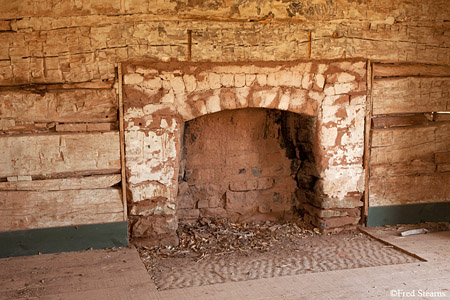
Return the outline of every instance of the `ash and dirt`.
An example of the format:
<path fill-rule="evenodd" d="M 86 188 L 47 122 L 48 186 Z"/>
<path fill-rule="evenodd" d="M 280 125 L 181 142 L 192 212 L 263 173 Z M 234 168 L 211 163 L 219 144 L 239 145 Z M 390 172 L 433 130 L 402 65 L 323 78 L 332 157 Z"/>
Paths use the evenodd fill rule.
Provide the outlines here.
<path fill-rule="evenodd" d="M 138 249 L 142 260 L 159 290 L 164 290 L 228 282 L 240 281 L 317 272 L 385 265 L 419 262 L 419 260 L 373 239 L 359 231 L 348 231 L 335 234 L 321 234 L 318 230 L 306 225 L 300 220 L 281 223 L 268 222 L 260 223 L 233 223 L 224 219 L 203 219 L 196 223 L 180 225 L 178 231 L 180 245 L 175 248 L 148 248 L 142 247 Z"/>

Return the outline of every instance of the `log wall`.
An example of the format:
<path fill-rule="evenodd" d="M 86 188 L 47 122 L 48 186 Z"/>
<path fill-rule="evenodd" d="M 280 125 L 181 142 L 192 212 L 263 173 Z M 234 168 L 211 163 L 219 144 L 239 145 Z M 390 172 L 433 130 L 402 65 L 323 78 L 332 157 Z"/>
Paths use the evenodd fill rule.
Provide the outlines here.
<path fill-rule="evenodd" d="M 450 7 L 447 0 L 409 1 L 405 0 L 385 1 L 366 0 L 244 1 L 119 0 L 81 1 L 25 0 L 21 1 L 2 1 L 0 13 L 0 147 L 6 155 L 1 156 L 0 181 L 1 201 L 7 198 L 22 199 L 15 204 L 18 210 L 28 207 L 26 203 L 38 199 L 17 189 L 21 187 L 31 191 L 37 186 L 55 186 L 62 190 L 66 183 L 45 182 L 35 183 L 36 180 L 63 180 L 76 183 L 73 189 L 91 191 L 95 189 L 85 178 L 89 175 L 110 175 L 119 173 L 119 140 L 117 132 L 116 63 L 131 60 L 182 61 L 186 60 L 219 62 L 316 60 L 329 59 L 367 59 L 384 63 L 375 65 L 374 100 L 374 141 L 371 168 L 372 205 L 403 202 L 393 196 L 386 200 L 380 182 L 388 177 L 406 180 L 424 172 L 429 176 L 446 176 L 449 169 L 448 154 L 448 114 L 431 113 L 449 110 L 448 66 L 450 62 Z M 422 148 L 421 141 L 429 141 L 427 136 L 407 139 L 416 132 L 426 135 L 431 131 L 435 140 Z M 56 226 L 57 222 L 23 225 L 22 229 L 44 226 Z M 406 140 L 413 150 L 408 152 L 398 144 Z M 100 188 L 115 185 L 109 179 L 95 179 L 106 182 Z M 114 201 L 100 198 L 92 192 L 88 196 L 97 201 Z M 27 208 L 30 214 L 40 214 L 36 205 L 33 212 Z M 391 63 L 409 63 L 393 68 Z M 4 209 L 0 218 L 10 214 Z M 410 201 L 423 201 L 411 197 Z M 399 128 L 389 124 L 405 126 Z"/>
<path fill-rule="evenodd" d="M 372 95 L 373 109 L 370 161 L 369 200 L 370 206 L 383 206 L 443 202 L 450 202 L 450 100 L 449 96 L 450 86 L 450 68 L 443 66 L 438 68 L 421 65 L 409 65 L 375 64 Z"/>
<path fill-rule="evenodd" d="M 121 189 L 117 187 L 121 180 L 120 165 L 119 133 L 117 129 L 117 98 L 115 89 L 100 84 L 95 88 L 76 88 L 64 86 L 24 86 L 16 88 L 6 87 L 0 89 L 0 149 L 4 150 L 0 160 L 0 231 L 7 231 L 89 224 L 107 223 L 123 221 L 124 212 Z"/>

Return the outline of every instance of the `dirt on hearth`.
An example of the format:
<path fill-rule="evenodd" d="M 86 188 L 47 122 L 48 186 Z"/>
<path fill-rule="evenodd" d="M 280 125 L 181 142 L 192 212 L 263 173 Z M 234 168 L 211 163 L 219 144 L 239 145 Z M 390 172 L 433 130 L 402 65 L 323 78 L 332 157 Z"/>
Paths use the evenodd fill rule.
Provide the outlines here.
<path fill-rule="evenodd" d="M 419 262 L 419 260 L 380 242 L 358 231 L 348 231 L 335 234 L 321 234 L 318 230 L 306 225 L 302 220 L 280 223 L 269 222 L 259 223 L 233 223 L 224 219 L 215 220 L 201 219 L 198 223 L 180 225 L 178 231 L 180 245 L 175 248 L 138 248 L 140 255 L 149 273 L 160 290 L 172 289 L 236 281 L 241 281 L 316 272 L 404 263 Z"/>

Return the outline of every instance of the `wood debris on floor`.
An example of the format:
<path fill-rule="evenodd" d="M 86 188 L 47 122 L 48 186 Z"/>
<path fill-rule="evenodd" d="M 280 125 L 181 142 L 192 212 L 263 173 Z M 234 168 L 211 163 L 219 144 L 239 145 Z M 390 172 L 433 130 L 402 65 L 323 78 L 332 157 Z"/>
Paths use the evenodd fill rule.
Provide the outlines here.
<path fill-rule="evenodd" d="M 234 223 L 226 219 L 216 219 L 202 218 L 198 222 L 191 224 L 180 224 L 177 233 L 180 241 L 178 247 L 155 247 L 151 248 L 143 247 L 138 248 L 140 254 L 143 258 L 145 263 L 145 257 L 157 257 L 162 259 L 170 257 L 194 257 L 198 259 L 202 259 L 208 256 L 215 256 L 235 252 L 255 251 L 264 252 L 273 248 L 274 246 L 287 241 L 293 238 L 304 238 L 309 236 L 320 235 L 319 229 L 306 224 L 301 219 L 294 221 L 288 221 L 281 223 L 266 221 L 267 222 L 244 223 Z"/>

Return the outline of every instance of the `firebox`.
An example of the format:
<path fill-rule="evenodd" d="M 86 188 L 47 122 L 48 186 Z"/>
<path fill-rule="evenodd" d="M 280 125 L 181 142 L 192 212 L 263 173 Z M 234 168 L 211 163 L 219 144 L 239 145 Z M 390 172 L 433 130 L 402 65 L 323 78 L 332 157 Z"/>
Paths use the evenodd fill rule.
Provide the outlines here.
<path fill-rule="evenodd" d="M 296 189 L 312 190 L 318 175 L 314 169 L 313 144 L 314 118 L 279 110 L 256 108 L 229 110 L 203 116 L 185 123 L 182 145 L 182 151 L 178 183 L 179 191 L 177 198 L 178 220 L 182 222 L 192 222 L 202 217 L 215 218 L 227 218 L 234 222 L 253 221 L 273 221 L 291 219 L 299 206 L 296 195 Z"/>
<path fill-rule="evenodd" d="M 124 92 L 127 189 L 131 233 L 134 243 L 149 245 L 172 245 L 177 243 L 176 230 L 179 222 L 192 222 L 202 217 L 217 218 L 228 218 L 234 221 L 280 220 L 293 218 L 298 211 L 305 220 L 323 231 L 337 231 L 353 227 L 359 222 L 364 188 L 363 154 L 364 150 L 364 122 L 366 106 L 366 65 L 364 61 L 337 61 L 252 62 L 248 63 L 131 62 L 124 65 Z"/>

